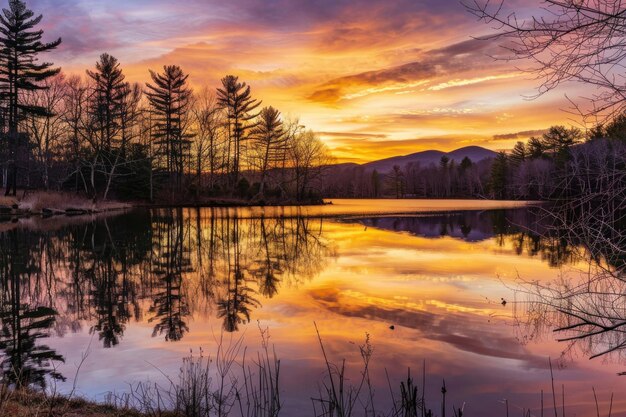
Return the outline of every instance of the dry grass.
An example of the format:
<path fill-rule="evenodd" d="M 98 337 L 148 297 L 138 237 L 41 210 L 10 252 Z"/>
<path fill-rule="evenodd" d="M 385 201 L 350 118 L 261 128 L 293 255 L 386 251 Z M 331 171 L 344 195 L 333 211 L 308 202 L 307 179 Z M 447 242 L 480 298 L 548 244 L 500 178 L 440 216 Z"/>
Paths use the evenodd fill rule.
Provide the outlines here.
<path fill-rule="evenodd" d="M 109 406 L 95 403 L 80 399 L 68 399 L 59 397 L 55 398 L 44 394 L 23 390 L 21 391 L 13 391 L 0 411 L 1 416 L 24 417 L 39 417 L 43 416 L 52 417 L 131 417 L 144 417 L 145 415 L 134 410 L 126 409 L 122 410 Z M 164 413 L 162 417 L 168 417 Z"/>
<path fill-rule="evenodd" d="M 72 193 L 58 192 L 35 191 L 24 194 L 20 191 L 17 197 L 12 197 L 0 196 L 0 205 L 10 206 L 14 204 L 18 204 L 21 210 L 27 210 L 33 213 L 39 213 L 44 209 L 49 209 L 59 211 L 64 211 L 68 209 L 88 210 L 101 211 L 117 209 L 130 208 L 129 204 L 112 201 L 100 202 L 94 204 L 92 200 Z"/>

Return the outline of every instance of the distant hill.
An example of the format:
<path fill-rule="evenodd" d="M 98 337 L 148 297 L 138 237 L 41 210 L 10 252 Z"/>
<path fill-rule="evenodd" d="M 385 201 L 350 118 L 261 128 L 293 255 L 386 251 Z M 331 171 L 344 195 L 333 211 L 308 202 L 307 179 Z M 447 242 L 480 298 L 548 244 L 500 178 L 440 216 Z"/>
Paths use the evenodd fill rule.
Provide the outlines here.
<path fill-rule="evenodd" d="M 376 170 L 382 173 L 391 171 L 396 164 L 402 168 L 411 163 L 418 163 L 422 166 L 427 166 L 431 164 L 438 164 L 444 155 L 448 157 L 450 161 L 454 160 L 459 164 L 466 156 L 474 162 L 477 162 L 488 158 L 492 158 L 496 156 L 496 152 L 477 146 L 468 146 L 447 153 L 435 150 L 430 150 L 414 153 L 409 155 L 393 157 L 371 162 L 361 165 L 368 170 Z"/>

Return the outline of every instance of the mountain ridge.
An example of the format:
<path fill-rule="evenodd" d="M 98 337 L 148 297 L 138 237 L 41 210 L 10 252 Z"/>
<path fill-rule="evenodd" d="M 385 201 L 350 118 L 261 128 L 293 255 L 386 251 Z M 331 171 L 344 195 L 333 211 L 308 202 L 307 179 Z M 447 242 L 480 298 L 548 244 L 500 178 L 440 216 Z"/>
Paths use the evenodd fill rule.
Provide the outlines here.
<path fill-rule="evenodd" d="M 372 171 L 386 172 L 390 171 L 397 165 L 404 169 L 405 165 L 418 163 L 422 166 L 427 166 L 431 164 L 438 164 L 443 156 L 447 156 L 451 162 L 460 163 L 466 156 L 473 162 L 478 162 L 485 159 L 494 157 L 498 154 L 496 152 L 479 146 L 467 146 L 448 152 L 436 150 L 427 150 L 405 155 L 396 156 L 368 162 L 362 164 L 350 163 L 338 164 L 335 166 L 359 166 Z"/>

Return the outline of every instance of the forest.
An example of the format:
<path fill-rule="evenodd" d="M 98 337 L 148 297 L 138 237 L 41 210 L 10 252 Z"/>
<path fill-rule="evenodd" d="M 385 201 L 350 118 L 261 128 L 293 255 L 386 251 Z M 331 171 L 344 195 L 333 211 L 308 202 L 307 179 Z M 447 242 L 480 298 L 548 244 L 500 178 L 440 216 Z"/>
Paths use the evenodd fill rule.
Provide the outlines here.
<path fill-rule="evenodd" d="M 613 119 L 604 126 L 598 125 L 588 133 L 576 128 L 552 126 L 541 137 L 532 137 L 526 142 L 518 141 L 512 150 L 498 152 L 495 157 L 475 161 L 465 156 L 460 162 L 443 155 L 438 164 L 409 163 L 405 165 L 395 165 L 389 173 L 361 166 L 337 166 L 329 168 L 334 174 L 335 181 L 324 184 L 323 195 L 330 197 L 375 198 L 381 197 L 402 198 L 479 198 L 525 200 L 555 200 L 574 197 L 591 188 L 599 192 L 620 189 L 617 185 L 624 182 L 623 172 L 626 165 L 626 115 Z"/>
<path fill-rule="evenodd" d="M 51 62 L 38 63 L 42 54 L 62 46 L 61 38 L 49 43 L 42 42 L 43 31 L 38 29 L 42 16 L 37 16 L 20 1 L 12 0 L 0 19 L 0 154 L 2 183 L 6 195 L 16 196 L 19 190 L 59 190 L 72 191 L 95 201 L 111 199 L 172 203 L 197 202 L 204 198 L 221 196 L 237 200 L 314 202 L 319 200 L 319 180 L 322 167 L 329 164 L 329 152 L 317 136 L 297 121 L 283 118 L 280 111 L 254 98 L 250 85 L 233 75 L 226 75 L 217 89 L 206 87 L 193 91 L 185 71 L 176 65 L 167 65 L 158 71 L 150 70 L 148 82 L 143 85 L 126 81 L 122 65 L 116 58 L 106 53 L 83 76 L 65 74 Z"/>

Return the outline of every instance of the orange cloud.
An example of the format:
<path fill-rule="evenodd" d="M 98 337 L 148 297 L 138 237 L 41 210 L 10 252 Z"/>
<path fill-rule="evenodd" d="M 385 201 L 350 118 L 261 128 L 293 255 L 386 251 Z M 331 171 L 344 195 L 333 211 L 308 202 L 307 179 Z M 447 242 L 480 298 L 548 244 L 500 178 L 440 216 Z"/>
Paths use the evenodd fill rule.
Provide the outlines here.
<path fill-rule="evenodd" d="M 537 130 L 568 120 L 560 110 L 567 103 L 564 98 L 553 94 L 536 101 L 526 101 L 524 95 L 532 94 L 536 82 L 526 79 L 506 62 L 494 61 L 503 51 L 496 43 L 468 38 L 482 30 L 455 1 L 371 0 L 365 7 L 357 1 L 319 0 L 321 2 L 241 0 L 223 3 L 212 0 L 182 0 L 175 6 L 164 0 L 140 0 L 120 7 L 120 0 L 87 5 L 80 0 L 59 0 L 67 13 L 56 7 L 57 0 L 38 0 L 38 11 L 45 15 L 46 35 L 62 35 L 66 43 L 50 57 L 68 72 L 81 73 L 94 65 L 100 52 L 108 52 L 118 57 L 130 81 L 146 82 L 149 69 L 159 70 L 165 64 L 178 64 L 187 72 L 193 88 L 216 87 L 224 75 L 234 74 L 251 85 L 253 94 L 264 102 L 279 108 L 284 115 L 299 118 L 304 125 L 319 132 L 340 161 L 365 161 L 432 148 L 447 150 L 473 144 L 499 149 L 513 144 L 516 138 L 501 136 L 513 131 Z"/>

